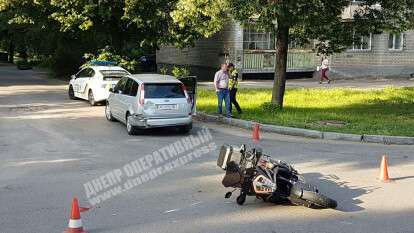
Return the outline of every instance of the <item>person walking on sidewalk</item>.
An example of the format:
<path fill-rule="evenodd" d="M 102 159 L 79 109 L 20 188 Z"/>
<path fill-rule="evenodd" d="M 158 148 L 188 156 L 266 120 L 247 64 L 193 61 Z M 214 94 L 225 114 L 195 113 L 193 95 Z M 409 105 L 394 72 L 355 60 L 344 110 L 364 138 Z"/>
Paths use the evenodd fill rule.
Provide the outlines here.
<path fill-rule="evenodd" d="M 329 70 L 329 59 L 328 61 L 327 57 L 323 57 L 321 64 L 321 79 L 319 83 L 320 83 L 321 85 L 324 80 L 328 80 L 328 84 L 332 81 L 328 78 L 327 73 Z"/>
<path fill-rule="evenodd" d="M 238 72 L 233 63 L 229 63 L 228 66 L 228 72 L 230 77 L 229 82 L 230 103 L 230 112 L 232 112 L 232 105 L 234 105 L 237 110 L 238 114 L 241 115 L 242 113 L 241 107 L 237 101 L 236 97 L 238 88 Z"/>
<path fill-rule="evenodd" d="M 227 64 L 221 64 L 221 68 L 220 70 L 216 72 L 214 79 L 214 84 L 216 92 L 218 99 L 218 114 L 222 114 L 222 106 L 223 100 L 225 103 L 225 107 L 226 115 L 227 117 L 231 117 L 230 104 L 231 106 L 230 100 L 229 89 L 229 76 Z"/>

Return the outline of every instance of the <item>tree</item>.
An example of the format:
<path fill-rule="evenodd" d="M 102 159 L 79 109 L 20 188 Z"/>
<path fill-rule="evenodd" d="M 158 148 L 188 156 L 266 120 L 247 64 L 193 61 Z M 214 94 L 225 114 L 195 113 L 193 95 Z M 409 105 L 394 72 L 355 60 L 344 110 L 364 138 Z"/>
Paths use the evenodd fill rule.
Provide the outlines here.
<path fill-rule="evenodd" d="M 316 41 L 316 50 L 318 54 L 328 55 L 334 53 L 341 52 L 354 43 L 360 43 L 358 37 L 372 33 L 379 33 L 385 30 L 398 31 L 403 31 L 414 27 L 414 0 L 371 0 L 358 2 L 359 6 L 352 20 L 344 20 L 342 16 L 343 12 L 353 1 L 348 0 L 225 0 L 180 0 L 177 9 L 172 14 L 175 23 L 182 29 L 189 28 L 201 35 L 207 37 L 221 29 L 226 18 L 226 14 L 245 25 L 254 24 L 258 29 L 274 33 L 276 41 L 275 72 L 272 96 L 272 102 L 282 109 L 286 82 L 287 58 L 290 41 L 294 41 L 298 44 L 305 44 Z"/>
<path fill-rule="evenodd" d="M 0 0 L 0 32 L 1 30 L 0 39 L 3 43 L 8 44 L 8 49 L 11 59 L 14 55 L 14 47 L 23 59 L 27 58 L 28 53 L 47 54 L 53 53 L 56 43 L 58 29 L 57 24 L 55 21 L 48 18 L 49 14 L 52 9 L 47 1 L 38 1 L 26 0 L 22 1 L 16 0 Z"/>
<path fill-rule="evenodd" d="M 125 18 L 125 11 L 127 0 L 66 0 L 0 0 L 0 37 L 3 47 L 8 43 L 16 45 L 16 50 L 33 52 L 32 54 L 52 57 L 50 64 L 58 76 L 73 72 L 83 63 L 83 57 L 85 53 L 95 53 L 108 46 L 112 48 L 115 53 L 124 57 L 138 57 L 145 53 L 152 53 L 156 47 L 142 42 L 151 35 L 136 27 L 129 19 Z M 143 0 L 142 2 L 149 2 L 152 0 Z"/>
<path fill-rule="evenodd" d="M 264 30 L 273 32 L 276 36 L 276 50 L 275 73 L 272 99 L 272 103 L 277 104 L 281 109 L 283 106 L 286 78 L 288 46 L 290 40 L 295 40 L 301 43 L 306 43 L 314 40 L 318 41 L 316 48 L 319 53 L 329 54 L 335 52 L 340 52 L 353 43 L 358 43 L 356 39 L 361 35 L 366 35 L 369 33 L 376 33 L 386 30 L 402 31 L 413 27 L 414 11 L 414 0 L 376 0 L 360 1 L 360 6 L 355 13 L 353 20 L 346 21 L 341 17 L 345 8 L 352 3 L 348 0 L 233 0 L 229 0 L 230 13 L 238 20 L 245 24 L 254 23 L 258 27 Z"/>
<path fill-rule="evenodd" d="M 179 0 L 176 5 L 175 9 L 171 13 L 173 25 L 170 29 L 170 33 L 173 38 L 173 40 L 178 47 L 182 47 L 186 45 L 192 45 L 197 39 L 210 37 L 223 28 L 224 23 L 228 19 L 227 14 L 227 0 Z"/>

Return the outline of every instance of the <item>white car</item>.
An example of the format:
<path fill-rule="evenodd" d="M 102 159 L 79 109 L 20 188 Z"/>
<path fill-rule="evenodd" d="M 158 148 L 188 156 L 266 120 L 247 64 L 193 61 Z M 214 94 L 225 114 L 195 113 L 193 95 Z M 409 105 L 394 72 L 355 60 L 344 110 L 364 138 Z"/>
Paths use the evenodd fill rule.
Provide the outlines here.
<path fill-rule="evenodd" d="M 83 99 L 88 100 L 91 105 L 94 106 L 99 102 L 106 101 L 110 94 L 109 89 L 114 88 L 117 83 L 121 78 L 125 76 L 130 75 L 130 73 L 121 67 L 117 66 L 105 65 L 99 65 L 97 66 L 90 66 L 82 69 L 76 74 L 71 76 L 69 84 L 68 94 L 70 99 Z"/>

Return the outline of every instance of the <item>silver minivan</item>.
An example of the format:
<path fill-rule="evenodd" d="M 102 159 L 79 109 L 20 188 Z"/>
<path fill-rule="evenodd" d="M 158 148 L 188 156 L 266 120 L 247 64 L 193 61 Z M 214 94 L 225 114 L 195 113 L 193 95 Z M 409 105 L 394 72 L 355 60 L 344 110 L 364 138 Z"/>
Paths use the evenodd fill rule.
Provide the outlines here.
<path fill-rule="evenodd" d="M 142 129 L 173 126 L 178 128 L 183 133 L 188 133 L 192 128 L 191 101 L 187 92 L 185 85 L 176 78 L 168 75 L 150 74 L 139 74 L 137 75 L 130 75 L 121 79 L 114 88 L 110 90 L 110 94 L 106 104 L 105 113 L 106 117 L 109 121 L 113 121 L 117 120 L 125 124 L 127 129 L 128 134 L 133 135 L 138 134 Z"/>

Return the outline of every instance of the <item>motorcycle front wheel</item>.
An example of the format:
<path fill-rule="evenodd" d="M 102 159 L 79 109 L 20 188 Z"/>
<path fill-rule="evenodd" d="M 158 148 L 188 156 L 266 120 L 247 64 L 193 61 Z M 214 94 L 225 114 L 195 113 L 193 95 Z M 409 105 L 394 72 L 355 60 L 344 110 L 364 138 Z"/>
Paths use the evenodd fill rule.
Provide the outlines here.
<path fill-rule="evenodd" d="M 335 209 L 337 206 L 337 202 L 334 200 L 319 193 L 318 193 L 311 191 L 303 190 L 303 193 L 302 198 L 313 205 L 312 207 L 319 208 L 330 208 Z"/>

